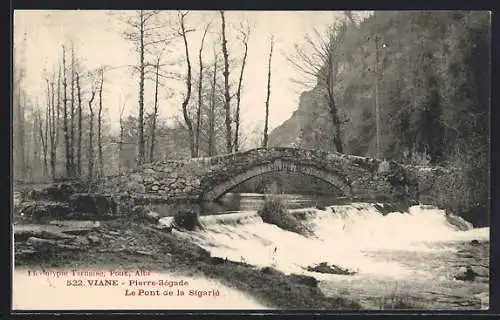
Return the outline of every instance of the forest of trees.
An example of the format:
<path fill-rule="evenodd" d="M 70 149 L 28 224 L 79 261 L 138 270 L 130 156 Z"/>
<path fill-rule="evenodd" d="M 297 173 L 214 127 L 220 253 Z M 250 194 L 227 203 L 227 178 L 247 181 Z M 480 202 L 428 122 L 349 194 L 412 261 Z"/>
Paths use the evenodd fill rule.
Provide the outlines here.
<path fill-rule="evenodd" d="M 441 12 L 410 12 L 376 12 L 360 23 L 347 20 L 338 24 L 330 42 L 336 44 L 334 60 L 327 60 L 328 64 L 314 65 L 311 60 L 300 60 L 301 47 L 291 56 L 292 62 L 306 62 L 317 68 L 314 88 L 302 94 L 299 108 L 291 118 L 271 134 L 271 145 L 293 146 L 334 151 L 339 151 L 335 138 L 340 137 L 343 153 L 384 158 L 405 164 L 422 165 L 437 165 L 464 169 L 457 182 L 456 194 L 449 195 L 451 208 L 468 216 L 479 212 L 485 217 L 489 214 L 490 86 L 490 17 L 488 12 L 445 11 Z M 329 92 L 332 92 L 338 119 L 332 118 L 332 113 Z M 335 71 L 326 72 L 322 69 L 326 65 L 333 66 Z M 320 46 L 320 42 L 304 41 L 305 45 Z M 327 88 L 325 79 L 330 79 L 331 89 Z M 315 72 L 312 67 L 305 72 Z"/>
<path fill-rule="evenodd" d="M 261 146 L 294 146 L 376 157 L 417 165 L 438 165 L 463 169 L 464 174 L 457 180 L 456 194 L 449 195 L 454 210 L 470 214 L 487 209 L 489 202 L 490 18 L 488 12 L 445 11 L 435 12 L 390 11 L 378 12 L 361 19 L 352 12 L 344 12 L 345 18 L 332 23 L 327 32 L 313 32 L 295 47 L 295 52 L 284 52 L 290 62 L 299 72 L 295 82 L 312 85 L 312 90 L 302 93 L 297 111 L 279 127 L 268 133 L 268 112 L 274 105 L 268 101 L 273 89 L 267 86 L 267 98 L 258 111 L 267 115 L 258 139 L 244 134 L 240 127 L 241 90 L 245 81 L 245 65 L 252 36 L 250 25 L 230 23 L 224 12 L 213 12 L 211 20 L 200 25 L 192 25 L 189 12 L 168 12 L 169 19 L 164 19 L 165 12 L 140 10 L 122 19 L 126 26 L 122 37 L 134 45 L 137 64 L 130 67 L 137 82 L 138 101 L 134 103 L 138 116 L 125 116 L 120 112 L 120 133 L 110 131 L 110 120 L 104 111 L 109 107 L 104 94 L 111 67 L 102 65 L 90 70 L 84 68 L 77 49 L 70 43 L 61 44 L 59 60 L 45 80 L 40 78 L 40 85 L 46 89 L 46 98 L 41 100 L 28 95 L 23 83 L 26 72 L 22 40 L 15 44 L 13 108 L 14 176 L 17 181 L 46 181 L 58 178 L 83 178 L 88 181 L 151 161 L 223 154 Z M 158 94 L 169 80 L 183 82 L 182 119 L 169 126 L 160 113 Z M 184 59 L 171 61 L 166 51 L 173 42 L 180 45 Z M 266 64 L 269 74 L 263 75 L 263 82 L 271 78 L 273 40 L 271 36 Z M 191 33 L 201 29 L 198 51 L 190 50 Z M 213 34 L 213 57 L 208 60 L 203 52 L 209 50 L 207 34 Z M 169 74 L 167 67 L 173 64 L 181 65 L 181 74 Z M 145 103 L 145 86 L 155 93 L 151 104 Z M 238 37 L 228 38 L 227 33 L 230 28 Z M 243 50 L 232 51 L 237 46 Z"/>
<path fill-rule="evenodd" d="M 25 61 L 25 38 L 17 41 L 14 47 L 14 99 L 13 104 L 14 140 L 14 177 L 17 182 L 42 182 L 58 179 L 80 179 L 91 182 L 101 177 L 118 174 L 123 168 L 133 168 L 143 163 L 159 160 L 214 155 L 237 151 L 242 148 L 258 147 L 260 141 L 247 137 L 240 127 L 240 103 L 245 80 L 245 71 L 251 27 L 247 20 L 229 26 L 223 11 L 214 12 L 211 21 L 190 23 L 190 12 L 139 10 L 129 14 L 110 15 L 124 24 L 122 37 L 131 44 L 137 59 L 137 64 L 129 66 L 131 77 L 136 78 L 138 91 L 137 116 L 124 115 L 125 101 L 120 106 L 120 119 L 109 119 L 106 112 L 111 107 L 106 100 L 106 77 L 111 77 L 114 67 L 102 65 L 86 70 L 80 62 L 84 57 L 80 57 L 72 42 L 61 44 L 59 60 L 45 79 L 40 79 L 40 85 L 47 89 L 43 102 L 37 97 L 30 97 L 24 83 L 26 70 Z M 183 83 L 182 119 L 176 119 L 174 124 L 169 124 L 160 112 L 161 108 L 160 94 L 169 90 L 168 81 Z M 208 32 L 213 35 L 213 58 L 204 62 Z M 169 58 L 167 53 L 180 44 L 184 54 L 180 57 Z M 237 35 L 229 47 L 226 35 L 229 28 Z M 191 52 L 190 41 L 201 42 L 198 52 Z M 119 120 L 119 133 L 112 132 L 110 122 Z M 200 39 L 195 39 L 189 35 L 195 30 L 202 30 Z M 146 103 L 146 88 L 154 95 L 150 103 Z M 243 54 L 233 53 L 230 48 L 243 47 Z M 172 72 L 171 65 L 181 65 L 181 72 Z M 266 107 L 262 101 L 262 111 Z M 172 110 L 178 107 L 169 105 Z"/>

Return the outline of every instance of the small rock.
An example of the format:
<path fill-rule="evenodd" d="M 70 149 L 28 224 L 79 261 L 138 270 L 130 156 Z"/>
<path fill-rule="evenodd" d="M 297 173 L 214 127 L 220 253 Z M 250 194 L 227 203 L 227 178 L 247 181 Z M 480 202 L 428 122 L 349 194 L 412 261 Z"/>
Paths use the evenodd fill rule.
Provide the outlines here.
<path fill-rule="evenodd" d="M 474 239 L 475 240 L 473 240 L 469 243 L 474 246 L 478 246 L 480 244 L 479 241 Z"/>
<path fill-rule="evenodd" d="M 462 272 L 456 276 L 455 277 L 456 280 L 467 281 L 473 281 L 478 275 L 472 268 L 469 264 L 466 268 L 465 266 L 465 270 L 466 271 Z M 460 268 L 460 271 L 464 269 L 462 268 Z"/>

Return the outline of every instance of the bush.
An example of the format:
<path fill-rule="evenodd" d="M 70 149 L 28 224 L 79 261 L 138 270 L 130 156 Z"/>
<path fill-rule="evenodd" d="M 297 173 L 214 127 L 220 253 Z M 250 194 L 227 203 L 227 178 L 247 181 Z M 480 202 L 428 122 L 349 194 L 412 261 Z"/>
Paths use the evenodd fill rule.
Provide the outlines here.
<path fill-rule="evenodd" d="M 310 234 L 309 230 L 308 230 L 293 216 L 289 213 L 286 207 L 281 199 L 277 197 L 273 196 L 267 196 L 264 201 L 263 207 L 257 212 L 261 217 L 265 223 L 272 224 L 277 226 L 282 229 L 297 233 L 306 236 Z"/>
<path fill-rule="evenodd" d="M 196 227 L 200 227 L 199 217 L 197 213 L 193 211 L 183 210 L 178 210 L 174 215 L 174 225 L 177 227 L 192 231 L 196 229 Z"/>

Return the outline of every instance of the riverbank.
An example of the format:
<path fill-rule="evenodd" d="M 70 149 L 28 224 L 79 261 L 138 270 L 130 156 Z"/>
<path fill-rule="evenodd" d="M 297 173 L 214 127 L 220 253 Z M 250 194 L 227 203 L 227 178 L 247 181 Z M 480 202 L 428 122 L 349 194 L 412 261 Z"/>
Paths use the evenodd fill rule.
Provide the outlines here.
<path fill-rule="evenodd" d="M 23 270 L 31 268 L 58 269 L 105 269 L 116 268 L 134 270 L 143 269 L 161 273 L 172 273 L 181 276 L 216 280 L 228 287 L 250 296 L 265 308 L 276 309 L 360 309 L 359 303 L 340 297 L 326 297 L 319 288 L 317 280 L 311 277 L 296 275 L 286 275 L 272 268 L 259 268 L 243 263 L 233 262 L 211 257 L 207 251 L 182 238 L 182 232 L 170 232 L 158 229 L 154 223 L 127 218 L 121 218 L 116 220 L 100 221 L 98 226 L 86 229 L 80 229 L 76 238 L 70 240 L 74 243 L 58 247 L 57 251 L 51 251 L 50 246 L 55 246 L 54 241 L 45 244 L 35 241 L 38 246 L 47 246 L 43 253 L 39 251 L 30 255 L 29 239 L 38 237 L 28 237 L 30 231 L 26 231 L 31 225 L 37 236 L 41 236 L 44 229 L 50 229 L 45 234 L 54 234 L 54 225 L 32 225 L 26 224 L 16 225 L 14 229 L 25 230 L 19 233 L 15 245 L 15 270 Z"/>
<path fill-rule="evenodd" d="M 247 304 L 221 306 L 223 308 L 300 309 L 482 309 L 488 288 L 488 260 L 489 236 L 482 230 L 474 229 L 466 222 L 428 206 L 415 207 L 405 213 L 367 203 L 354 203 L 316 209 L 312 208 L 288 210 L 291 215 L 316 232 L 314 238 L 304 237 L 263 221 L 257 212 L 242 212 L 231 214 L 203 216 L 200 230 L 186 231 L 169 228 L 171 217 L 164 218 L 149 207 L 138 207 L 117 211 L 106 198 L 80 196 L 74 201 L 73 196 L 62 194 L 64 185 L 59 185 L 48 192 L 30 193 L 27 202 L 17 196 L 15 215 L 15 255 L 16 271 L 26 274 L 26 269 L 65 270 L 108 270 L 116 268 L 131 270 L 146 270 L 168 277 L 216 281 L 220 287 L 240 293 Z M 480 283 L 455 281 L 453 275 L 459 274 L 464 266 L 472 266 L 480 275 Z M 420 286 L 417 295 L 395 292 L 391 288 L 402 280 L 393 279 L 398 272 L 406 273 L 402 287 Z M 450 256 L 444 257 L 441 248 L 427 247 L 426 240 L 444 241 L 443 247 L 450 249 Z M 342 247 L 331 251 L 331 243 L 342 243 Z M 431 251 L 431 256 L 420 253 L 420 247 Z M 437 295 L 441 302 L 437 304 L 430 300 Z M 459 297 L 455 293 L 457 287 L 463 287 Z M 372 252 L 359 252 L 362 248 L 376 250 Z M 343 268 L 325 264 L 330 261 Z M 416 252 L 412 240 L 419 244 Z M 461 242 L 465 247 L 454 248 Z M 386 293 L 380 290 L 384 287 L 389 288 Z M 78 221 L 83 218 L 98 220 Z M 381 274 L 390 278 L 381 280 Z"/>

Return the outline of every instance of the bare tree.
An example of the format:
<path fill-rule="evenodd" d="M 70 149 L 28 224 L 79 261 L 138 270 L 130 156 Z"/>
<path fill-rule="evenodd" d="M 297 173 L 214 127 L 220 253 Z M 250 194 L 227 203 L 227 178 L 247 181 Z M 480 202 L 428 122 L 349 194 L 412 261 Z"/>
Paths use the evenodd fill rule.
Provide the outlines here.
<path fill-rule="evenodd" d="M 75 141 L 74 135 L 75 131 L 74 129 L 75 125 L 74 123 L 75 113 L 75 58 L 74 45 L 71 41 L 71 83 L 70 87 L 71 93 L 70 126 L 70 133 L 69 131 L 70 139 L 70 156 L 71 176 L 74 176 L 76 174 L 76 170 L 74 161 Z"/>
<path fill-rule="evenodd" d="M 51 105 L 50 104 L 50 92 L 48 92 L 47 99 L 47 105 L 45 111 L 45 121 L 43 122 L 41 118 L 41 114 L 39 114 L 40 118 L 39 119 L 39 131 L 40 139 L 42 144 L 43 162 L 43 176 L 44 178 L 48 176 L 48 156 L 48 131 Z M 49 88 L 49 82 L 47 78 L 46 80 L 47 88 Z"/>
<path fill-rule="evenodd" d="M 208 144 L 208 155 L 211 156 L 215 155 L 214 152 L 214 148 L 215 142 L 214 144 L 215 134 L 215 103 L 216 105 L 215 97 L 217 81 L 217 64 L 218 56 L 214 48 L 214 58 L 213 75 L 211 87 L 210 109 L 209 114 L 209 121 Z"/>
<path fill-rule="evenodd" d="M 243 79 L 243 76 L 247 58 L 248 46 L 248 42 L 250 34 L 250 28 L 248 24 L 245 26 L 241 25 L 240 35 L 242 43 L 244 47 L 244 53 L 241 67 L 240 74 L 236 96 L 237 101 L 236 108 L 235 125 L 236 123 L 235 131 L 234 148 L 236 152 L 239 150 L 239 146 L 240 142 L 239 141 L 240 113 L 241 91 Z"/>
<path fill-rule="evenodd" d="M 198 103 L 196 119 L 196 125 L 195 148 L 195 154 L 198 158 L 199 154 L 199 150 L 200 130 L 201 112 L 202 104 L 202 99 L 203 77 L 203 63 L 202 56 L 205 38 L 207 33 L 210 26 L 209 22 L 205 27 L 202 38 L 198 56 L 199 60 L 199 71 L 198 94 Z"/>
<path fill-rule="evenodd" d="M 91 96 L 88 102 L 89 111 L 90 115 L 89 122 L 89 133 L 88 156 L 88 179 L 89 185 L 93 180 L 94 161 L 93 138 L 94 131 L 93 127 L 94 117 L 94 112 L 92 106 L 92 104 L 94 100 L 96 92 L 95 84 L 91 84 Z"/>
<path fill-rule="evenodd" d="M 345 30 L 345 24 L 337 25 L 333 25 L 329 27 L 325 36 L 323 36 L 314 28 L 314 38 L 309 35 L 305 37 L 306 48 L 295 45 L 295 53 L 291 56 L 286 58 L 295 68 L 312 81 L 317 81 L 318 85 L 322 86 L 326 89 L 325 98 L 331 118 L 334 129 L 333 140 L 336 150 L 341 153 L 343 152 L 343 146 L 341 136 L 341 123 L 338 112 L 334 91 L 334 87 L 337 81 L 339 70 L 339 60 L 338 55 L 340 54 L 341 44 Z"/>
<path fill-rule="evenodd" d="M 38 178 L 37 173 L 39 172 L 40 158 L 39 153 L 40 155 L 40 147 L 39 138 L 41 138 L 38 133 L 38 129 L 41 124 L 41 112 L 37 105 L 33 108 L 32 115 L 32 128 L 31 132 L 32 134 L 32 138 L 30 142 L 33 146 L 33 150 L 31 164 L 31 168 L 32 172 L 31 177 L 32 180 L 36 180 Z"/>
<path fill-rule="evenodd" d="M 221 31 L 222 35 L 222 50 L 224 58 L 224 73 L 223 71 L 224 79 L 224 90 L 225 102 L 224 106 L 225 110 L 225 117 L 226 139 L 226 149 L 227 153 L 232 153 L 231 123 L 230 102 L 231 99 L 229 87 L 229 60 L 227 47 L 226 30 L 225 18 L 224 11 L 220 11 L 222 27 Z"/>
<path fill-rule="evenodd" d="M 97 137 L 98 147 L 99 173 L 99 177 L 103 177 L 104 164 L 103 160 L 102 139 L 102 113 L 103 107 L 102 98 L 104 78 L 104 69 L 103 67 L 99 69 L 100 80 L 99 83 L 99 102 L 98 115 L 97 124 L 98 128 Z"/>
<path fill-rule="evenodd" d="M 138 100 L 139 110 L 138 129 L 139 127 L 138 148 L 138 165 L 145 163 L 145 148 L 144 125 L 144 97 L 145 75 L 147 65 L 145 61 L 145 55 L 149 47 L 159 44 L 165 41 L 161 34 L 161 25 L 157 23 L 154 18 L 158 15 L 158 11 L 153 11 L 139 10 L 124 20 L 129 29 L 123 34 L 124 38 L 134 43 L 136 47 L 139 57 L 139 64 L 136 69 L 139 73 L 139 95 Z"/>
<path fill-rule="evenodd" d="M 119 169 L 119 173 L 121 173 L 121 167 L 122 161 L 121 163 L 121 158 L 123 147 L 124 127 L 124 123 L 123 114 L 125 110 L 125 103 L 122 103 L 120 107 L 120 116 L 119 121 L 120 127 L 119 154 L 119 165 L 118 163 Z"/>
<path fill-rule="evenodd" d="M 270 50 L 268 62 L 268 67 L 267 88 L 267 93 L 265 105 L 265 122 L 263 138 L 262 146 L 267 149 L 268 143 L 268 132 L 269 110 L 269 104 L 271 89 L 271 64 L 273 51 L 274 43 L 274 36 L 272 36 L 270 40 Z"/>
<path fill-rule="evenodd" d="M 13 150 L 15 159 L 14 164 L 15 173 L 16 177 L 23 179 L 25 172 L 25 163 L 24 134 L 25 136 L 24 127 L 25 118 L 24 111 L 24 106 L 22 102 L 23 94 L 22 88 L 25 71 L 25 61 L 26 45 L 27 33 L 25 32 L 23 37 L 23 41 L 18 45 L 14 44 L 14 59 L 19 57 L 20 61 L 14 61 L 14 75 L 13 114 L 14 127 L 13 128 L 14 149 Z"/>
<path fill-rule="evenodd" d="M 57 151 L 57 147 L 59 142 L 59 132 L 60 110 L 60 99 L 61 69 L 60 64 L 58 69 L 57 84 L 57 104 L 55 101 L 55 87 L 54 81 L 50 81 L 50 90 L 49 87 L 49 83 L 47 80 L 47 93 L 49 97 L 50 101 L 49 131 L 50 149 L 49 147 L 50 159 L 51 175 L 52 179 L 55 179 L 57 175 L 56 170 Z"/>
<path fill-rule="evenodd" d="M 70 141 L 68 123 L 69 118 L 67 102 L 67 85 L 66 62 L 66 50 L 64 46 L 62 48 L 63 54 L 62 58 L 63 86 L 63 128 L 64 136 L 65 150 L 66 176 L 69 177 L 71 176 L 71 163 L 70 156 L 71 158 L 70 145 Z"/>
<path fill-rule="evenodd" d="M 78 72 L 77 71 L 76 76 L 77 95 L 78 101 L 78 130 L 77 151 L 77 168 L 76 168 L 78 176 L 81 177 L 82 173 L 81 159 L 82 153 L 81 154 L 82 144 L 82 109 L 81 90 L 80 77 Z"/>
<path fill-rule="evenodd" d="M 158 116 L 158 103 L 159 81 L 159 71 L 160 65 L 161 55 L 162 54 L 158 55 L 157 60 L 155 64 L 155 82 L 154 105 L 154 109 L 152 117 L 151 130 L 150 156 L 149 157 L 151 162 L 154 161 L 155 142 L 156 138 L 156 123 Z"/>
<path fill-rule="evenodd" d="M 179 20 L 179 24 L 181 29 L 179 33 L 182 36 L 185 48 L 186 62 L 187 66 L 186 87 L 186 95 L 182 104 L 182 108 L 184 120 L 188 129 L 190 140 L 190 147 L 191 157 L 195 157 L 194 136 L 193 132 L 193 128 L 188 112 L 188 104 L 191 96 L 192 82 L 192 77 L 191 64 L 189 56 L 189 50 L 186 33 L 194 30 L 187 30 L 185 24 L 185 18 L 188 13 L 186 11 L 185 13 L 179 12 L 178 14 Z"/>

